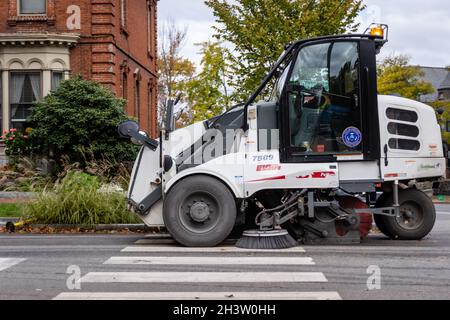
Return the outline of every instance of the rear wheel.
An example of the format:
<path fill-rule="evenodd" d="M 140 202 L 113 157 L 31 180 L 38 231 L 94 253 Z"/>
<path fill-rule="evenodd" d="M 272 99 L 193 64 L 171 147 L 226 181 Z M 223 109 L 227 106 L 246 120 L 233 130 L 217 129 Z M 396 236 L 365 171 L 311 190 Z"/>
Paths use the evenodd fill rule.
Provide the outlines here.
<path fill-rule="evenodd" d="M 211 177 L 205 176 L 192 176 L 184 179 L 174 186 L 169 192 L 164 202 L 164 207 L 163 212 L 164 222 L 169 232 L 176 241 L 185 246 L 192 247 L 208 247 L 215 246 L 224 241 L 231 232 L 236 222 L 236 203 L 234 198 L 230 191 L 219 181 Z"/>
<path fill-rule="evenodd" d="M 381 216 L 376 217 L 381 223 L 382 228 L 378 227 L 384 234 L 393 239 L 406 240 L 420 240 L 430 233 L 434 226 L 436 218 L 436 214 L 434 205 L 431 199 L 424 193 L 418 190 L 412 189 L 408 189 L 399 191 L 400 214 L 397 217 Z M 385 203 L 390 207 L 393 203 L 393 196 L 390 194 Z"/>

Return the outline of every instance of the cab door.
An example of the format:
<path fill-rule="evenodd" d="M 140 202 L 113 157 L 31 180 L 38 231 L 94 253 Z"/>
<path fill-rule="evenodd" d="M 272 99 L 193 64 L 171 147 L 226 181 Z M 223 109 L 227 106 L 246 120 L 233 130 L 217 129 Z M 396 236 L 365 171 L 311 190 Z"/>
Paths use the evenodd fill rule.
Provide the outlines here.
<path fill-rule="evenodd" d="M 339 183 L 338 163 L 350 161 L 371 161 L 379 159 L 380 151 L 377 104 L 375 46 L 373 41 L 362 39 L 337 39 L 330 41 L 318 41 L 305 44 L 298 49 L 284 88 L 280 103 L 280 122 L 285 125 L 281 126 L 281 139 L 280 158 L 283 165 L 292 166 L 309 163 L 312 171 L 298 176 L 309 181 L 316 180 L 317 187 L 329 186 L 337 187 Z M 316 171 L 314 166 L 318 166 L 322 170 Z"/>

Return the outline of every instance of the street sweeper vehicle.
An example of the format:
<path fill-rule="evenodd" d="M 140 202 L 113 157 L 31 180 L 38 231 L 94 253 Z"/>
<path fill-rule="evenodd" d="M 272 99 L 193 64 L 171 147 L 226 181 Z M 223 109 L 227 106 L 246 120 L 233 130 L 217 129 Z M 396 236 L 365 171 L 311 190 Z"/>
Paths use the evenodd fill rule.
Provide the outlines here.
<path fill-rule="evenodd" d="M 300 243 L 358 242 L 368 234 L 374 220 L 380 231 L 392 239 L 418 240 L 429 234 L 435 223 L 435 209 L 429 194 L 433 184 L 444 176 L 446 168 L 441 133 L 434 110 L 427 105 L 400 97 L 377 95 L 376 56 L 387 41 L 387 25 L 373 25 L 363 34 L 327 36 L 295 42 L 287 45 L 284 52 L 259 87 L 246 103 L 231 109 L 217 117 L 174 131 L 174 103 L 170 103 L 160 139 L 150 139 L 134 121 L 120 124 L 119 134 L 143 146 L 135 163 L 128 193 L 129 204 L 148 226 L 164 226 L 176 241 L 185 246 L 201 247 L 216 246 L 228 238 L 233 231 L 242 235 L 236 246 L 247 248 L 286 248 Z M 266 88 L 271 88 L 270 98 L 258 101 Z"/>

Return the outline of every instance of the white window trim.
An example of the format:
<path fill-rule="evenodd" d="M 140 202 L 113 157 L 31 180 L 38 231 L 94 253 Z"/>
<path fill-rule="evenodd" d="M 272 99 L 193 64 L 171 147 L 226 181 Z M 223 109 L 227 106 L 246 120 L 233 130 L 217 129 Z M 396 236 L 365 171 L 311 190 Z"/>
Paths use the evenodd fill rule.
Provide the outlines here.
<path fill-rule="evenodd" d="M 42 72 L 41 93 L 43 98 L 51 92 L 51 71 L 64 71 L 64 81 L 70 77 L 70 46 L 51 46 L 53 45 L 35 46 L 25 46 L 17 54 L 17 51 L 11 52 L 0 51 L 0 75 L 2 78 L 2 118 L 3 130 L 10 130 L 10 96 L 9 89 L 10 85 L 9 80 L 11 72 L 31 72 L 33 71 Z M 42 38 L 42 41 L 62 41 L 65 43 L 77 43 L 78 37 L 54 34 L 26 34 L 16 34 L 11 37 L 4 39 L 9 42 L 14 42 L 25 41 L 27 44 L 32 41 L 38 43 Z M 50 47 L 52 54 L 48 54 Z"/>

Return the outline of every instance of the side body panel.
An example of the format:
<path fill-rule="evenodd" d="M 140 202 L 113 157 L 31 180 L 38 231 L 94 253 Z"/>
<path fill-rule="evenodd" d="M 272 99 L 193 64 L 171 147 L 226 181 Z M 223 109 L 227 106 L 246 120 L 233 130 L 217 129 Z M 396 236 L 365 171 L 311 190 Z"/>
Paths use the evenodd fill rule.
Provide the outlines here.
<path fill-rule="evenodd" d="M 338 162 L 339 172 L 339 180 L 342 182 L 367 181 L 377 181 L 381 179 L 381 174 L 379 165 L 379 161 L 353 161 L 349 162 Z"/>
<path fill-rule="evenodd" d="M 445 176 L 446 166 L 446 162 L 443 152 L 443 146 L 440 127 L 437 120 L 435 111 L 430 107 L 424 104 L 410 100 L 393 96 L 379 96 L 379 111 L 380 125 L 381 147 L 383 151 L 380 163 L 382 178 L 386 181 L 441 177 Z"/>
<path fill-rule="evenodd" d="M 152 192 L 161 185 L 160 147 L 159 147 L 154 151 L 146 147 L 142 147 L 134 166 L 131 177 L 132 177 L 129 188 L 127 197 L 135 203 L 139 203 Z"/>
<path fill-rule="evenodd" d="M 132 173 L 132 178 L 128 192 L 128 199 L 136 203 L 142 202 L 146 197 L 157 189 L 161 187 L 162 182 L 161 177 L 160 154 L 160 146 L 154 151 L 148 148 L 143 147 L 140 152 L 134 166 Z M 143 222 L 148 226 L 163 226 L 164 224 L 162 217 L 162 206 L 163 202 L 162 199 L 154 205 L 146 215 L 138 215 Z"/>

